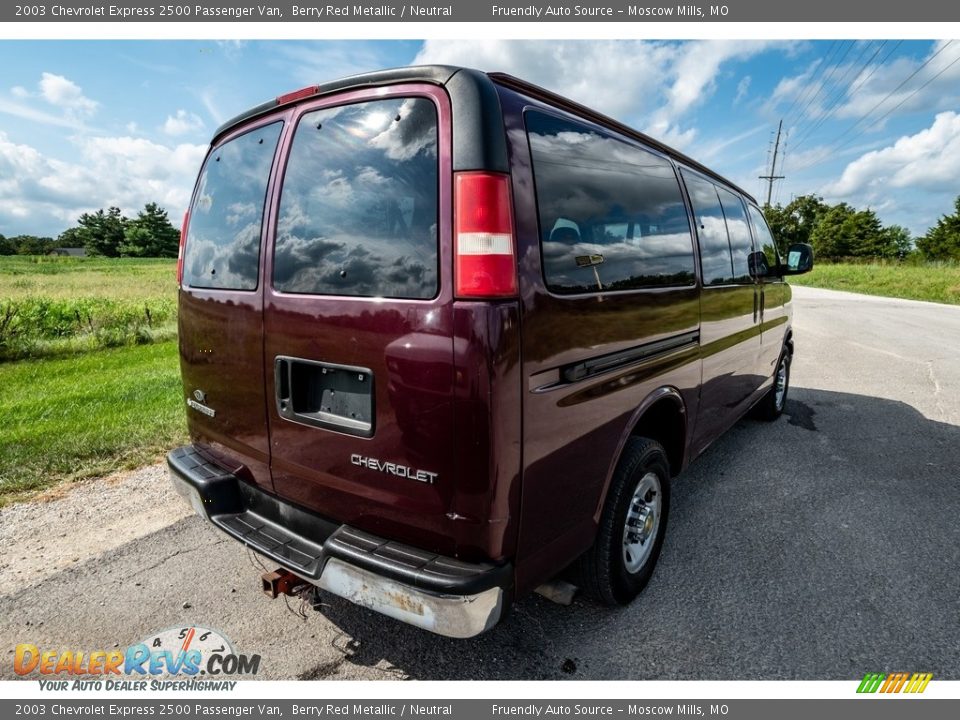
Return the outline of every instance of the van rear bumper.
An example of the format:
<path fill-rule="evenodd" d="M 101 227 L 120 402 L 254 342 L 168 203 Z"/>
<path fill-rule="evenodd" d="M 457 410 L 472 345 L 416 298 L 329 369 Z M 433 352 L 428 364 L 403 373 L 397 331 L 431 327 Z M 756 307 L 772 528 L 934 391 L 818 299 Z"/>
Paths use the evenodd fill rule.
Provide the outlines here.
<path fill-rule="evenodd" d="M 463 638 L 474 636 L 494 626 L 504 614 L 512 585 L 512 566 L 467 563 L 385 539 L 311 513 L 246 483 L 198 447 L 189 445 L 171 451 L 167 457 L 171 480 L 177 492 L 188 501 L 198 514 L 229 535 L 315 585 L 352 602 L 441 635 Z"/>

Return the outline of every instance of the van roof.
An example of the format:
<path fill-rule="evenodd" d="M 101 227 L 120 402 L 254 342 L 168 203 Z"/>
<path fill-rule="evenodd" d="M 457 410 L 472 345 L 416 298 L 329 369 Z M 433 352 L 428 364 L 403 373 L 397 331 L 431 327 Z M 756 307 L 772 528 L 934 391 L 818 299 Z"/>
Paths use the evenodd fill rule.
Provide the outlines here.
<path fill-rule="evenodd" d="M 440 65 L 426 65 L 389 69 L 354 75 L 313 86 L 312 98 L 367 87 L 416 82 L 425 82 L 449 88 L 451 81 L 457 76 L 458 95 L 466 92 L 465 101 L 471 106 L 466 114 L 488 117 L 470 117 L 474 127 L 487 125 L 489 110 L 482 107 L 485 99 L 491 98 L 492 84 L 500 85 L 638 140 L 675 160 L 735 189 L 752 202 L 756 203 L 755 197 L 718 173 L 677 150 L 627 125 L 561 95 L 508 74 L 496 72 L 486 73 L 463 67 Z M 282 95 L 241 113 L 220 126 L 214 134 L 213 141 L 243 122 L 267 113 L 286 102 Z M 489 169 L 507 170 L 506 163 L 505 143 L 501 136 L 494 144 L 500 146 L 483 154 L 492 156 L 495 161 Z M 470 158 L 476 163 L 480 158 Z M 488 83 L 487 89 L 480 86 Z"/>

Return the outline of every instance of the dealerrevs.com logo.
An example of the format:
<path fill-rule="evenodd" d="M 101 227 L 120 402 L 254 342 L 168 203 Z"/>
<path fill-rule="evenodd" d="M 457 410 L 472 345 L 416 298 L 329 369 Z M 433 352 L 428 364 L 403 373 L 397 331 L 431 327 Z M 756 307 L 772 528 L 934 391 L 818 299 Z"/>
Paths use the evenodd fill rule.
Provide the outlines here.
<path fill-rule="evenodd" d="M 259 670 L 261 656 L 236 653 L 228 639 L 216 630 L 198 626 L 166 629 L 122 650 L 87 650 L 42 648 L 33 643 L 21 643 L 16 646 L 14 656 L 14 672 L 21 676 L 38 676 L 42 690 L 64 690 L 71 689 L 132 691 L 155 690 L 232 690 L 237 682 L 226 678 L 255 675 Z"/>
<path fill-rule="evenodd" d="M 856 692 L 870 694 L 874 693 L 889 694 L 903 693 L 908 694 L 916 694 L 923 693 L 933 676 L 929 673 L 866 673 Z"/>

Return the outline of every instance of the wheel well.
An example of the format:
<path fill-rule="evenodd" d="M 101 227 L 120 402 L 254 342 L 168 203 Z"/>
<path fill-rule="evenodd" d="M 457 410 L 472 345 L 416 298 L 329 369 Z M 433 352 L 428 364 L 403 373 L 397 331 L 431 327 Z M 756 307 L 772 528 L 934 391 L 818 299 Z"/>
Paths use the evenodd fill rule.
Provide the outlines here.
<path fill-rule="evenodd" d="M 660 443 L 666 451 L 672 477 L 676 476 L 680 471 L 683 461 L 686 432 L 685 418 L 683 411 L 676 400 L 669 398 L 664 398 L 656 402 L 644 412 L 631 432 L 632 436 L 651 438 Z"/>
<path fill-rule="evenodd" d="M 785 345 L 787 348 L 790 355 L 792 356 L 794 352 L 794 346 L 793 339 L 792 330 L 787 332 L 785 340 Z"/>

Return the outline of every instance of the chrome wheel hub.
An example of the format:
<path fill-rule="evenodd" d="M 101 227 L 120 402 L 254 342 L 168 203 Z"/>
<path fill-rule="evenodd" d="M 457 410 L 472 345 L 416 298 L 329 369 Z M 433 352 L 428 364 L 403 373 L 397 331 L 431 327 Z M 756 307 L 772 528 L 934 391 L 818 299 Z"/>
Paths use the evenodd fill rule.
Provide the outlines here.
<path fill-rule="evenodd" d="M 633 573 L 639 571 L 651 554 L 659 526 L 662 500 L 660 480 L 656 473 L 648 472 L 639 481 L 634 491 L 627 514 L 623 534 L 623 561 L 628 572 Z"/>
<path fill-rule="evenodd" d="M 775 400 L 777 409 L 782 410 L 784 404 L 787 386 L 787 359 L 785 355 L 781 360 L 776 373 L 775 382 Z"/>

